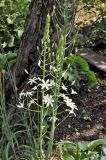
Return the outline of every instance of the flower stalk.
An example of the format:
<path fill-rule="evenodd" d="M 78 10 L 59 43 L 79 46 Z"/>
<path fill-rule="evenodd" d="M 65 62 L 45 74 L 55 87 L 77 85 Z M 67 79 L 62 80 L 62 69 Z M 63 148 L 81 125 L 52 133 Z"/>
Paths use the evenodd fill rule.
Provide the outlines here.
<path fill-rule="evenodd" d="M 46 57 L 48 46 L 50 41 L 49 36 L 50 21 L 50 16 L 48 13 L 46 20 L 46 24 L 43 38 L 42 43 L 42 48 L 43 62 L 43 79 L 45 82 L 46 67 Z M 40 149 L 40 154 L 42 158 L 43 154 L 43 129 L 44 125 L 43 127 L 44 112 L 44 103 L 43 98 L 45 95 L 45 91 L 43 88 L 42 93 L 42 104 L 40 112 L 40 135 L 39 140 L 40 138 L 40 145 L 39 143 L 40 147 L 39 145 Z"/>

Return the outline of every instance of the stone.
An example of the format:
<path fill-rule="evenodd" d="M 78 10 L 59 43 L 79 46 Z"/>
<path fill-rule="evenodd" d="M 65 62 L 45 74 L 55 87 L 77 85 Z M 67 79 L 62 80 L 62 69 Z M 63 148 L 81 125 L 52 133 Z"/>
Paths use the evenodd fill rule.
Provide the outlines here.
<path fill-rule="evenodd" d="M 105 73 L 106 73 L 106 57 L 102 56 L 103 55 L 98 54 L 94 51 L 93 51 L 89 48 L 81 48 L 83 49 L 79 49 L 78 51 L 81 57 L 85 59 L 88 63 L 92 65 Z"/>

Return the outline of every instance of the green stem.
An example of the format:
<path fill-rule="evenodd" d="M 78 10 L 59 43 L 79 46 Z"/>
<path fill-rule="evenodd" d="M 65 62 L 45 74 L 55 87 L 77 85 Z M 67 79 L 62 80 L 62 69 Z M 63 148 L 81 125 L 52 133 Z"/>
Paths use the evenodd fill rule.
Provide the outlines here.
<path fill-rule="evenodd" d="M 51 16 L 47 15 L 46 23 L 44 35 L 42 42 L 42 46 L 43 56 L 43 77 L 42 77 L 45 82 L 46 67 L 46 57 L 49 41 L 49 35 L 50 21 L 50 17 Z M 42 159 L 43 155 L 43 130 L 44 124 L 43 126 L 44 122 L 43 124 L 44 118 L 44 104 L 43 99 L 45 95 L 45 91 L 43 88 L 42 93 L 42 103 L 40 115 L 40 145 L 39 143 L 40 147 L 39 145 L 40 149 L 40 156 Z"/>
<path fill-rule="evenodd" d="M 64 29 L 63 31 L 64 35 L 62 36 L 60 38 L 58 53 L 58 57 L 59 55 L 57 62 L 57 70 L 60 66 L 61 68 L 59 72 L 57 72 L 56 79 L 56 83 L 55 81 L 56 85 L 54 95 L 54 99 L 55 101 L 52 112 L 52 125 L 50 133 L 50 138 L 47 152 L 46 159 L 47 160 L 52 156 L 53 141 L 54 137 L 55 125 L 55 120 L 57 113 L 57 108 L 56 110 L 58 103 L 58 96 L 56 95 L 59 95 L 60 88 L 61 82 L 61 77 L 63 66 L 63 62 L 65 51 L 66 40 L 67 30 L 68 18 L 67 20 L 68 15 L 68 11 L 67 8 L 68 4 L 68 0 L 65 0 L 64 5 L 65 9 L 64 10 Z M 64 36 L 64 39 L 63 37 Z"/>

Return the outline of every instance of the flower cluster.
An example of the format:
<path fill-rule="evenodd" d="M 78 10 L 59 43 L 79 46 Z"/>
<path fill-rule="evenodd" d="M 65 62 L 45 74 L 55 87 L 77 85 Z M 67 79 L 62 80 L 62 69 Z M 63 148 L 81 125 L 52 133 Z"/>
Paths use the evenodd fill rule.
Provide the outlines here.
<path fill-rule="evenodd" d="M 24 108 L 24 100 L 22 99 L 29 99 L 27 98 L 31 99 L 29 103 L 28 104 L 28 108 L 30 108 L 31 104 L 37 103 L 34 101 L 36 100 L 32 98 L 32 97 L 37 89 L 38 89 L 39 85 L 41 87 L 41 90 L 45 90 L 44 89 L 48 91 L 51 87 L 55 85 L 54 80 L 50 79 L 47 79 L 46 81 L 38 77 L 39 78 L 34 77 L 33 78 L 29 78 L 29 80 L 27 84 L 32 85 L 30 86 L 34 85 L 34 88 L 33 86 L 31 91 L 25 91 L 27 92 L 22 91 L 19 95 L 19 99 L 20 101 L 18 105 L 16 106 L 19 108 Z M 46 94 L 43 98 L 43 101 L 46 106 L 47 107 L 51 105 L 52 107 L 53 105 L 54 99 L 53 101 L 52 95 L 47 94 L 47 96 Z M 39 81 L 39 84 L 38 83 Z"/>
<path fill-rule="evenodd" d="M 32 91 L 23 92 L 23 90 L 19 95 L 19 97 L 20 101 L 18 105 L 16 106 L 19 108 L 24 108 L 25 100 L 26 99 L 28 99 L 27 104 L 28 108 L 30 108 L 32 104 L 37 104 L 36 100 L 38 99 L 34 99 L 33 96 L 35 92 L 38 88 L 39 86 L 41 89 L 42 90 L 46 89 L 44 90 L 47 91 L 54 86 L 55 86 L 55 84 L 54 80 L 50 79 L 47 79 L 46 81 L 38 77 L 39 78 L 34 77 L 32 78 L 30 78 L 27 84 L 30 84 L 32 87 L 33 83 L 35 85 L 32 89 Z M 77 107 L 73 101 L 72 103 L 72 99 L 71 99 L 67 96 L 64 94 L 60 94 L 61 95 L 59 96 L 63 98 L 63 102 L 65 103 L 68 108 L 65 111 L 69 113 L 69 115 L 71 114 L 75 114 L 74 111 L 75 110 L 77 110 Z M 45 94 L 42 100 L 42 101 L 46 107 L 51 107 L 49 106 L 53 107 L 53 106 L 55 99 L 54 100 L 53 95 L 49 94 Z M 62 82 L 61 88 L 67 92 L 68 90 L 68 89 Z M 71 94 L 77 94 L 72 88 Z M 38 83 L 39 81 L 39 85 Z"/>
<path fill-rule="evenodd" d="M 60 97 L 64 98 L 63 99 L 64 104 L 65 103 L 68 108 L 69 109 L 64 110 L 66 111 L 70 114 L 68 115 L 73 114 L 75 115 L 75 114 L 74 110 L 78 110 L 77 107 L 73 101 L 72 103 L 72 99 L 71 99 L 67 96 L 64 94 L 60 94 Z"/>

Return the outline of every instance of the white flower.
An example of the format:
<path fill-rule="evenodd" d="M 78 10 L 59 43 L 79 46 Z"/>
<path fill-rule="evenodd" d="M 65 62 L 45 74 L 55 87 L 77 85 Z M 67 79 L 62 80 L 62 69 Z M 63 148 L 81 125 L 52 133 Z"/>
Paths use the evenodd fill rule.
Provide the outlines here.
<path fill-rule="evenodd" d="M 72 110 L 76 108 L 77 108 L 74 102 L 71 101 L 73 100 L 68 97 L 65 97 L 64 102 L 66 102 L 66 105 L 72 109 Z"/>
<path fill-rule="evenodd" d="M 77 92 L 72 89 L 71 90 L 71 94 L 77 94 Z"/>
<path fill-rule="evenodd" d="M 48 82 L 50 82 L 49 86 L 51 86 L 51 87 L 55 85 L 55 84 L 54 80 L 50 79 L 50 81 Z"/>
<path fill-rule="evenodd" d="M 26 74 L 29 74 L 27 70 L 26 69 L 24 70 Z"/>
<path fill-rule="evenodd" d="M 38 64 L 39 68 L 41 65 L 41 61 L 39 59 Z"/>
<path fill-rule="evenodd" d="M 47 94 L 47 95 L 43 97 L 43 101 L 46 105 L 46 107 L 49 107 L 51 105 L 53 108 L 53 103 L 54 101 L 52 97 L 52 95 Z"/>
<path fill-rule="evenodd" d="M 74 110 L 67 109 L 64 111 L 68 112 L 69 116 L 71 114 L 77 115 L 74 113 Z"/>
<path fill-rule="evenodd" d="M 24 108 L 24 101 L 23 103 L 19 102 L 20 103 L 16 106 L 19 108 Z"/>
<path fill-rule="evenodd" d="M 59 96 L 63 98 L 67 97 L 64 95 L 66 94 L 61 93 Z"/>
<path fill-rule="evenodd" d="M 39 46 L 37 46 L 37 50 L 39 51 Z"/>
<path fill-rule="evenodd" d="M 48 90 L 49 90 L 49 79 L 46 81 L 45 82 L 42 78 L 42 82 L 43 83 L 39 84 L 42 88 L 40 89 L 44 89 L 44 88 Z"/>
<path fill-rule="evenodd" d="M 56 117 L 49 117 L 48 120 L 50 121 L 54 120 L 54 122 L 58 121 L 59 119 Z"/>
<path fill-rule="evenodd" d="M 50 87 L 54 85 L 54 81 L 53 80 L 49 80 L 49 79 L 45 81 L 42 79 L 42 81 L 41 79 L 42 83 L 38 85 L 41 86 L 41 89 L 45 89 L 44 88 L 48 90 L 50 89 Z"/>
<path fill-rule="evenodd" d="M 50 72 L 51 70 L 55 72 L 58 70 L 54 67 L 54 66 L 50 65 Z"/>
<path fill-rule="evenodd" d="M 64 102 L 66 102 L 66 105 L 70 107 L 71 106 L 73 102 L 72 103 L 72 99 L 70 99 L 67 97 L 65 97 Z"/>
<path fill-rule="evenodd" d="M 61 88 L 67 92 L 67 88 L 62 82 L 62 84 Z"/>
<path fill-rule="evenodd" d="M 36 90 L 37 90 L 37 86 L 36 86 L 31 89 Z"/>
<path fill-rule="evenodd" d="M 36 83 L 38 82 L 36 82 L 37 78 L 35 77 L 31 78 L 29 78 L 29 80 L 27 84 L 33 85 L 31 84 Z"/>
<path fill-rule="evenodd" d="M 59 97 L 63 97 L 61 98 L 66 99 L 67 96 L 63 93 L 61 93 L 60 92 Z"/>
<path fill-rule="evenodd" d="M 38 99 L 34 99 L 30 100 L 30 102 L 28 104 L 28 108 L 30 108 L 32 104 L 35 104 L 35 100 L 36 100 Z"/>
<path fill-rule="evenodd" d="M 62 97 L 64 98 L 64 101 L 69 108 L 70 109 L 66 109 L 67 112 L 68 110 L 69 114 L 76 114 L 74 112 L 75 108 L 77 111 L 77 107 L 73 101 L 72 103 L 72 99 L 71 99 L 67 96 Z"/>
<path fill-rule="evenodd" d="M 33 92 L 27 92 L 29 91 L 25 92 L 21 92 L 19 95 L 20 100 L 22 97 L 26 97 L 34 95 L 33 94 Z"/>

